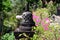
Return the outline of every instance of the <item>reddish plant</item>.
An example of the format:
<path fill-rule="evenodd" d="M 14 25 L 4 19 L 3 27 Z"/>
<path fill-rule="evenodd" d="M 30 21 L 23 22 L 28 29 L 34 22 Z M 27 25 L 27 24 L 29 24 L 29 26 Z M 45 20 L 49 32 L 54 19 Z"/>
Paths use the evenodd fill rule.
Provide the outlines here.
<path fill-rule="evenodd" d="M 49 28 L 48 27 L 50 23 L 50 22 L 49 18 L 44 18 L 43 20 L 42 18 L 41 24 L 44 29 L 44 30 L 48 30 Z"/>

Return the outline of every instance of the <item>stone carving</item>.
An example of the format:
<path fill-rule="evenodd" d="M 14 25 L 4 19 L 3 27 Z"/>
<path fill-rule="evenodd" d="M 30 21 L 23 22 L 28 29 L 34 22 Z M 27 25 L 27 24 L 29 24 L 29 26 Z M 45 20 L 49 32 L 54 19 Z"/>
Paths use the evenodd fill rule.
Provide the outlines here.
<path fill-rule="evenodd" d="M 19 16 L 19 15 L 15 17 L 19 19 L 20 18 L 22 18 L 22 22 L 21 20 L 19 27 L 15 30 L 17 31 L 21 31 L 19 32 L 24 31 L 24 32 L 27 31 L 31 31 L 33 25 L 34 27 L 35 25 L 35 24 L 32 18 L 32 13 L 30 12 L 24 12 L 23 14 Z"/>
<path fill-rule="evenodd" d="M 27 11 L 28 12 L 25 12 L 21 15 L 20 16 L 18 15 L 15 17 L 18 19 L 22 18 L 20 19 L 22 19 L 20 23 L 18 28 L 15 29 L 14 34 L 17 40 L 18 39 L 22 37 L 21 35 L 19 38 L 19 34 L 25 33 L 30 37 L 32 37 L 34 33 L 32 30 L 33 26 L 35 26 L 35 24 L 32 18 L 32 13 Z M 23 35 L 23 37 L 24 37 L 24 36 Z"/>
<path fill-rule="evenodd" d="M 55 23 L 59 23 L 60 25 L 60 16 L 54 15 L 52 15 L 52 19 Z"/>

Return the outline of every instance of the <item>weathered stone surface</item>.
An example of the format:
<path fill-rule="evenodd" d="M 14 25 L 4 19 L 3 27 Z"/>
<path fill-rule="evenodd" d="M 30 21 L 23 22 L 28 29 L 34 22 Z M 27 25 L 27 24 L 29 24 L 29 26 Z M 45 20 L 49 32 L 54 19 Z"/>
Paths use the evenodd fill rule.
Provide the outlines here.
<path fill-rule="evenodd" d="M 22 21 L 20 22 L 19 29 L 18 27 L 15 31 L 19 32 L 18 31 L 22 32 L 25 31 L 23 32 L 27 31 L 31 31 L 32 30 L 32 26 L 35 26 L 35 24 L 32 18 L 32 13 L 30 12 L 25 12 L 20 16 L 22 19 Z"/>
<path fill-rule="evenodd" d="M 20 21 L 19 27 L 15 29 L 14 34 L 17 40 L 18 39 L 22 37 L 22 36 L 25 37 L 23 35 L 19 37 L 19 34 L 25 33 L 30 37 L 32 37 L 34 33 L 35 32 L 31 31 L 33 27 L 34 25 L 35 27 L 35 23 L 32 18 L 32 13 L 30 12 L 25 12 L 20 16 L 17 17 L 22 18 L 21 23 Z"/>
<path fill-rule="evenodd" d="M 54 15 L 52 15 L 52 19 L 55 23 L 59 23 L 60 25 L 60 16 Z"/>

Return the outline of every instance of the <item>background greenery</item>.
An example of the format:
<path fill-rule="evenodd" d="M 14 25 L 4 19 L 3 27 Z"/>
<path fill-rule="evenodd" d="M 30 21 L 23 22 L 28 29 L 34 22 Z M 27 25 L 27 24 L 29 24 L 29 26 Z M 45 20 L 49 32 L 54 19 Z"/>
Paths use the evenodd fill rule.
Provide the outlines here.
<path fill-rule="evenodd" d="M 2 8 L 3 10 L 1 15 L 0 13 L 1 17 L 2 20 L 3 24 L 3 26 L 1 22 L 1 24 L 3 28 L 2 29 L 2 33 L 1 31 L 2 34 L 1 39 L 3 40 L 14 40 L 14 34 L 12 33 L 13 34 L 8 33 L 7 35 L 6 31 L 8 30 L 12 30 L 12 31 L 18 26 L 17 23 L 18 25 L 18 20 L 16 19 L 16 15 L 19 15 L 17 14 L 21 15 L 22 13 L 23 11 L 24 13 L 24 10 L 28 2 L 30 3 L 29 8 L 29 9 L 32 13 L 35 12 L 38 17 L 39 15 L 43 20 L 43 18 L 48 17 L 48 18 L 51 17 L 52 14 L 56 14 L 57 10 L 56 11 L 58 5 L 59 7 L 60 4 L 60 0 L 53 1 L 49 0 L 51 1 L 47 0 L 43 1 L 44 0 L 3 0 L 2 3 Z M 41 40 L 45 39 L 46 40 L 53 40 L 55 37 L 56 39 L 54 40 L 59 40 L 58 39 L 60 36 L 58 30 L 59 30 L 59 26 L 55 29 L 56 28 L 54 27 L 58 25 L 54 25 L 53 28 L 50 24 L 49 28 L 50 28 L 54 31 L 50 32 L 50 30 L 46 31 L 45 32 L 40 24 L 38 24 L 40 25 L 35 28 L 36 32 L 33 37 L 33 38 L 30 39 L 33 40 L 39 40 L 37 39 Z M 43 14 L 42 15 L 42 13 L 43 13 Z M 41 15 L 42 16 L 40 16 L 40 15 Z M 7 37 L 8 37 L 8 38 L 7 39 Z M 13 39 L 11 39 L 11 38 L 12 38 Z"/>

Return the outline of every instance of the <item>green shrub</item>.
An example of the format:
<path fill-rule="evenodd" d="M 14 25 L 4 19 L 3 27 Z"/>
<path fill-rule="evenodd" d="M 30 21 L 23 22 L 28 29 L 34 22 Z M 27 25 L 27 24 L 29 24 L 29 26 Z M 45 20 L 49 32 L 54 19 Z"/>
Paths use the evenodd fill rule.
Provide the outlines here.
<path fill-rule="evenodd" d="M 57 7 L 56 4 L 51 1 L 47 4 L 47 9 L 51 12 L 51 16 L 52 14 L 56 14 L 57 10 L 56 12 Z M 55 4 L 55 5 L 54 6 L 54 4 Z"/>
<path fill-rule="evenodd" d="M 7 33 L 0 38 L 3 40 L 15 40 L 15 38 L 14 33 Z"/>

